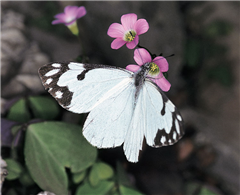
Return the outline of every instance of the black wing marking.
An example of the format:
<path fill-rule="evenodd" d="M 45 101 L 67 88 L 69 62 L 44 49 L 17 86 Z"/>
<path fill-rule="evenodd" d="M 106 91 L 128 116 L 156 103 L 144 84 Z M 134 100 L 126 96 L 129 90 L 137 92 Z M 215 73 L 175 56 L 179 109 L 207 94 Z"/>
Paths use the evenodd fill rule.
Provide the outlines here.
<path fill-rule="evenodd" d="M 164 105 L 161 111 L 161 114 L 164 115 L 166 111 L 166 109 L 169 109 L 168 106 L 174 107 L 174 111 L 171 111 L 172 117 L 172 121 L 170 133 L 168 133 L 167 134 L 166 129 L 158 129 L 158 131 L 154 140 L 155 145 L 154 146 L 154 147 L 158 147 L 171 145 L 175 143 L 182 137 L 184 133 L 183 124 L 183 120 L 181 115 L 180 114 L 180 113 L 175 106 L 167 97 L 161 89 L 154 83 L 159 92 L 160 93 L 161 93 L 163 99 Z"/>
<path fill-rule="evenodd" d="M 57 85 L 57 83 L 59 79 L 62 74 L 69 70 L 68 63 L 48 63 L 50 64 L 45 65 L 38 70 L 40 71 L 38 71 L 44 87 L 45 87 L 46 91 L 48 88 L 48 91 L 59 103 L 62 107 L 66 108 L 70 103 L 71 102 L 73 93 L 69 91 L 67 87 L 61 87 Z M 56 96 L 56 92 L 62 92 L 62 96 L 63 97 L 59 98 Z M 56 70 L 56 73 L 51 75 L 52 74 L 48 75 L 49 72 Z"/>
<path fill-rule="evenodd" d="M 58 83 L 59 80 L 63 74 L 70 70 L 72 71 L 73 70 L 76 77 L 74 77 L 74 81 L 72 82 L 76 82 L 76 85 L 81 84 L 77 82 L 79 81 L 83 81 L 88 73 L 89 72 L 94 69 L 100 68 L 105 69 L 119 70 L 128 73 L 128 75 L 132 75 L 133 73 L 125 69 L 124 69 L 117 67 L 105 65 L 97 64 L 87 64 L 71 62 L 69 63 L 61 63 L 55 62 L 57 63 L 50 63 L 46 65 L 45 65 L 39 69 L 39 74 L 42 81 L 43 85 L 48 92 L 54 97 L 63 108 L 68 109 L 70 108 L 68 107 L 71 103 L 73 98 L 73 92 L 69 90 L 68 86 L 59 86 Z M 69 66 L 70 64 L 74 64 L 78 67 L 73 68 L 75 69 L 70 69 Z M 100 77 L 104 78 L 105 74 Z"/>
<path fill-rule="evenodd" d="M 158 147 L 171 145 L 175 143 L 183 136 L 184 132 L 183 125 L 183 121 L 181 116 L 179 112 L 175 106 L 167 97 L 162 90 L 158 87 L 156 83 L 151 80 L 146 78 L 145 81 L 147 88 L 147 96 L 148 100 L 145 101 L 151 101 L 151 109 L 154 111 L 149 113 L 149 117 L 157 117 L 149 121 L 156 121 L 155 130 L 149 123 L 146 129 L 146 134 L 145 134 L 147 141 L 148 145 L 149 145 L 153 147 Z M 154 97 L 150 96 L 155 93 Z M 153 98 L 156 97 L 158 98 Z"/>

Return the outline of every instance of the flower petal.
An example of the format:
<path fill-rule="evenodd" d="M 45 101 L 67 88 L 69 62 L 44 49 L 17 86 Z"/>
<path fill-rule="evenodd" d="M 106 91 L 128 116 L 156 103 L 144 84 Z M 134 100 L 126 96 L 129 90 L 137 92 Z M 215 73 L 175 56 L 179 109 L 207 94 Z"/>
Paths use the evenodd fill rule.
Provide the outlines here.
<path fill-rule="evenodd" d="M 107 33 L 110 37 L 117 38 L 121 38 L 119 37 L 123 38 L 124 34 L 124 29 L 122 25 L 118 23 L 114 23 L 110 25 L 108 30 Z"/>
<path fill-rule="evenodd" d="M 144 19 L 140 19 L 138 20 L 137 20 L 134 26 L 134 29 L 138 35 L 142 34 L 147 32 L 149 28 L 149 26 L 148 22 Z"/>
<path fill-rule="evenodd" d="M 64 24 L 66 23 L 62 20 L 56 19 L 58 20 L 51 21 L 53 22 L 50 24 L 56 25 L 54 24 L 64 23 Z"/>
<path fill-rule="evenodd" d="M 159 56 L 155 58 L 154 58 L 153 62 L 159 66 L 157 67 L 159 67 L 161 72 L 167 72 L 169 68 L 169 65 L 167 61 L 164 57 L 160 56 Z"/>
<path fill-rule="evenodd" d="M 61 23 L 66 24 L 67 23 L 66 20 L 66 15 L 64 13 L 60 13 L 58 14 L 54 16 L 54 17 L 57 19 L 53 21 L 52 24 L 57 24 Z"/>
<path fill-rule="evenodd" d="M 124 40 L 120 38 L 117 38 L 114 40 L 113 41 L 111 44 L 111 48 L 114 49 L 118 49 L 123 46 L 126 42 L 125 40 L 124 42 Z"/>
<path fill-rule="evenodd" d="M 133 72 L 137 72 L 139 70 L 140 66 L 138 65 L 131 64 L 127 66 L 126 65 L 126 69 Z"/>
<path fill-rule="evenodd" d="M 123 27 L 125 30 L 126 31 L 130 30 L 134 28 L 134 25 L 137 20 L 137 15 L 133 13 L 128 14 L 122 15 L 121 20 L 121 24 L 122 22 Z"/>
<path fill-rule="evenodd" d="M 84 6 L 82 6 L 78 8 L 77 13 L 77 19 L 83 17 L 85 15 L 86 15 L 87 12 Z"/>
<path fill-rule="evenodd" d="M 143 48 L 139 48 L 141 49 L 135 49 L 134 54 L 134 59 L 137 64 L 141 66 L 142 65 L 148 62 L 151 62 L 152 61 L 151 56 L 147 50 Z"/>
<path fill-rule="evenodd" d="M 76 15 L 78 8 L 77 6 L 66 6 L 64 9 L 64 13 L 68 15 L 72 15 L 70 16 L 75 15 Z"/>
<path fill-rule="evenodd" d="M 134 49 L 137 45 L 139 41 L 139 37 L 140 36 L 136 35 L 133 41 L 127 43 L 126 46 L 130 49 Z"/>
<path fill-rule="evenodd" d="M 171 86 L 171 85 L 167 79 L 162 75 L 162 77 L 161 78 L 151 79 L 152 80 L 164 91 L 166 92 L 169 91 L 169 90 Z"/>

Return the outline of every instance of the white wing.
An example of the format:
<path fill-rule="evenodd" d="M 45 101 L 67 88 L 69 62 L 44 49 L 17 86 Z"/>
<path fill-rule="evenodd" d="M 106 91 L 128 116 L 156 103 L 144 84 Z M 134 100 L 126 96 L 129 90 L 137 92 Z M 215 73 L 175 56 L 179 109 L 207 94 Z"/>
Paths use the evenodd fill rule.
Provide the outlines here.
<path fill-rule="evenodd" d="M 146 79 L 136 101 L 136 105 L 133 114 L 131 122 L 124 141 L 124 148 L 125 154 L 127 158 L 130 162 L 138 162 L 139 151 L 143 149 L 142 148 L 143 139 L 145 136 L 147 144 L 151 146 L 156 147 L 171 145 L 178 141 L 182 137 L 183 133 L 182 126 L 182 119 L 176 108 L 172 103 L 159 88 L 150 80 Z"/>
<path fill-rule="evenodd" d="M 88 64 L 76 63 L 71 62 L 66 64 L 61 63 L 57 63 L 49 64 L 44 66 L 39 69 L 39 73 L 45 88 L 49 89 L 49 93 L 58 101 L 61 106 L 75 113 L 84 113 L 89 112 L 96 106 L 100 103 L 102 98 L 111 95 L 109 91 L 120 83 L 125 79 L 128 79 L 132 77 L 133 73 L 124 69 L 111 67 L 112 66 L 98 65 L 92 65 Z"/>
<path fill-rule="evenodd" d="M 138 162 L 139 152 L 142 148 L 144 136 L 148 145 L 155 147 L 166 145 L 170 145 L 176 142 L 183 135 L 182 126 L 182 119 L 175 107 L 171 102 L 159 88 L 159 87 L 150 80 L 146 78 L 136 98 L 136 88 L 134 81 L 133 73 L 124 69 L 102 65 L 93 65 L 77 63 L 62 64 L 62 63 L 47 64 L 38 70 L 44 86 L 59 103 L 63 107 L 75 113 L 81 113 L 90 112 L 84 125 L 83 130 L 83 134 L 88 141 L 93 145 L 99 148 L 106 148 L 120 146 L 124 141 L 124 151 L 127 158 L 130 162 Z"/>
<path fill-rule="evenodd" d="M 99 148 L 106 148 L 119 146 L 123 143 L 131 121 L 133 110 L 134 105 L 134 101 L 135 87 L 133 83 L 135 81 L 131 78 L 123 80 L 120 84 L 115 86 L 111 91 L 110 96 L 104 97 L 101 99 L 101 103 L 92 110 L 88 116 L 83 128 L 83 134 L 88 141 L 93 145 Z"/>
<path fill-rule="evenodd" d="M 141 104 L 145 109 L 147 114 L 146 117 L 146 126 L 144 134 L 145 135 L 147 144 L 151 146 L 156 147 L 171 145 L 178 141 L 182 137 L 183 133 L 182 124 L 182 118 L 174 105 L 159 88 L 159 87 L 155 85 L 152 81 L 146 80 L 144 84 L 143 90 L 143 94 L 146 100 Z"/>

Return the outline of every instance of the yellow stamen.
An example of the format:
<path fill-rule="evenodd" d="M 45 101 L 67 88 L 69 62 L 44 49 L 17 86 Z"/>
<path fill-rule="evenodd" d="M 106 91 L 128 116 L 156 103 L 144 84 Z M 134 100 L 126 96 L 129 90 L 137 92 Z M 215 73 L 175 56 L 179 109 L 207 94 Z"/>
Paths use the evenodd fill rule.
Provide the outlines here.
<path fill-rule="evenodd" d="M 152 63 L 151 70 L 151 71 L 155 71 L 158 67 L 155 63 L 153 65 Z"/>
<path fill-rule="evenodd" d="M 130 42 L 134 40 L 136 35 L 136 32 L 133 30 L 129 31 L 125 34 L 124 40 L 128 42 Z"/>
<path fill-rule="evenodd" d="M 160 73 L 160 69 L 159 69 L 158 65 L 153 62 L 151 62 L 149 68 L 149 73 L 148 74 L 152 76 L 155 76 L 159 74 Z"/>

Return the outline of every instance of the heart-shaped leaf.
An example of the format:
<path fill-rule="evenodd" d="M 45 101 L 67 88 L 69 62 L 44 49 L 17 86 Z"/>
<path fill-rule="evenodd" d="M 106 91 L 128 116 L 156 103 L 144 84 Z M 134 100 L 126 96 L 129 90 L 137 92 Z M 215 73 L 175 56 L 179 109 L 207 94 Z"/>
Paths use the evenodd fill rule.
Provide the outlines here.
<path fill-rule="evenodd" d="M 24 122 L 28 122 L 30 119 L 30 114 L 27 108 L 26 104 L 26 100 L 25 99 L 21 99 L 19 100 L 11 107 L 7 116 L 8 119 L 11 120 L 24 123 Z"/>
<path fill-rule="evenodd" d="M 119 187 L 121 195 L 130 195 L 128 194 L 135 195 L 144 195 L 142 193 L 138 192 L 138 191 L 128 187 L 126 187 L 122 185 L 119 186 L 121 187 Z"/>
<path fill-rule="evenodd" d="M 91 168 L 91 170 L 89 174 L 89 181 L 91 185 L 95 187 L 96 186 L 97 186 L 100 180 L 99 177 L 97 169 L 96 162 Z"/>
<path fill-rule="evenodd" d="M 30 106 L 32 110 L 35 117 L 35 118 L 39 118 L 48 120 L 52 120 L 52 119 L 56 118 L 59 112 L 59 107 L 55 100 L 53 98 L 38 96 L 31 96 L 33 97 L 29 97 Z"/>
<path fill-rule="evenodd" d="M 85 171 L 83 171 L 79 173 L 74 173 L 72 179 L 75 184 L 77 184 L 83 181 L 87 173 L 86 169 Z"/>
<path fill-rule="evenodd" d="M 97 164 L 96 162 L 97 173 L 98 171 L 98 177 L 103 180 L 104 180 L 111 178 L 113 176 L 114 172 L 112 168 L 112 167 L 107 164 L 102 162 L 98 162 Z"/>
<path fill-rule="evenodd" d="M 23 170 L 23 168 L 18 162 L 13 160 L 14 159 L 5 159 L 5 161 L 7 164 L 7 168 L 8 174 L 6 178 L 6 179 L 11 180 L 13 180 L 19 178 L 19 177 L 21 174 Z"/>
<path fill-rule="evenodd" d="M 91 195 L 89 194 L 94 195 L 104 195 L 112 189 L 114 185 L 114 182 L 113 181 L 109 181 L 103 180 L 101 181 L 100 181 L 98 185 L 95 187 L 92 186 L 87 182 L 80 186 L 77 190 L 75 194 L 76 195 L 88 195 L 86 194 Z"/>
<path fill-rule="evenodd" d="M 24 149 L 25 156 L 25 160 L 30 173 L 35 182 L 40 186 L 43 190 L 50 191 L 56 194 L 67 194 L 68 182 L 67 175 L 65 171 L 65 167 L 70 168 L 73 173 L 81 172 L 90 166 L 95 162 L 97 154 L 97 150 L 87 142 L 85 138 L 82 136 L 81 127 L 76 125 L 59 122 L 43 122 L 29 125 L 26 134 L 25 151 Z"/>

